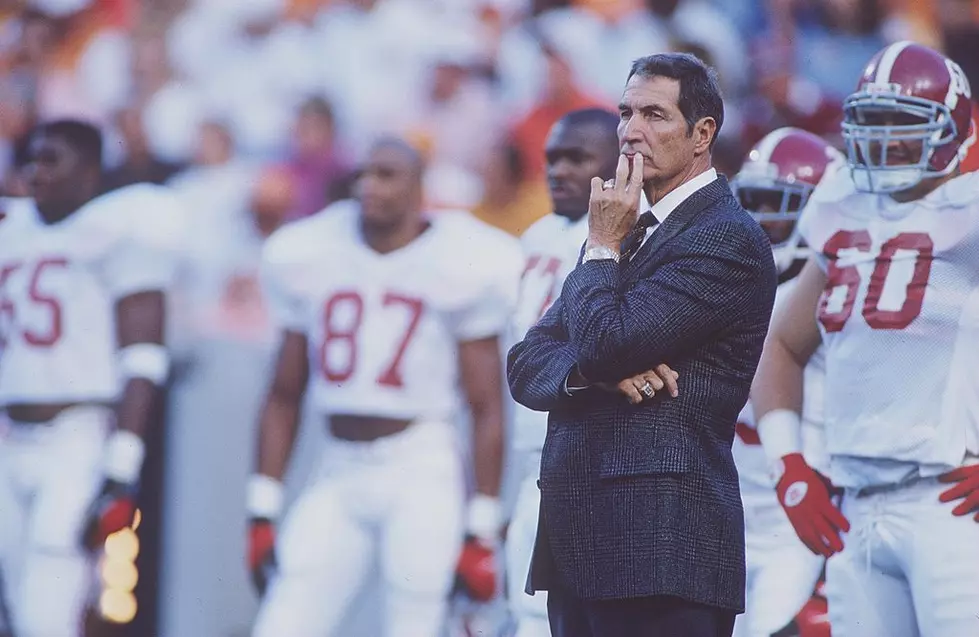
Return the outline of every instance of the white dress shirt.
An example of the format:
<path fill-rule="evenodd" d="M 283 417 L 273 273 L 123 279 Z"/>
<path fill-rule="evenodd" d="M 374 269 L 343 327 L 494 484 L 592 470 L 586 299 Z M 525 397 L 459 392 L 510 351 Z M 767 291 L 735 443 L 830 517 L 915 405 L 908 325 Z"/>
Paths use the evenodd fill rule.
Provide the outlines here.
<path fill-rule="evenodd" d="M 646 229 L 646 234 L 640 247 L 648 240 L 657 227 L 661 226 L 673 211 L 697 191 L 716 180 L 717 174 L 715 168 L 709 168 L 667 194 L 655 204 L 650 206 L 644 194 L 640 204 L 640 213 L 651 211 L 659 223 Z"/>

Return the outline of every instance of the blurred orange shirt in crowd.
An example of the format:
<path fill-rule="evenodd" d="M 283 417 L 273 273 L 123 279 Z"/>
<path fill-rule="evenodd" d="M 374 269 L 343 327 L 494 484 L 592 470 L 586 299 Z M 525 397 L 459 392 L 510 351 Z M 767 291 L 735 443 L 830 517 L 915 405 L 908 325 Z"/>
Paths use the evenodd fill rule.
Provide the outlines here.
<path fill-rule="evenodd" d="M 512 140 L 519 149 L 524 160 L 528 179 L 535 180 L 544 177 L 546 165 L 544 153 L 547 137 L 553 125 L 566 114 L 574 110 L 597 107 L 607 108 L 610 106 L 577 90 L 560 105 L 547 102 L 540 103 L 512 128 Z"/>
<path fill-rule="evenodd" d="M 551 211 L 552 206 L 549 193 L 544 180 L 537 179 L 524 182 L 519 186 L 515 198 L 507 204 L 502 206 L 493 206 L 484 202 L 473 208 L 472 214 L 479 219 L 518 237 L 523 234 L 530 225 Z"/>

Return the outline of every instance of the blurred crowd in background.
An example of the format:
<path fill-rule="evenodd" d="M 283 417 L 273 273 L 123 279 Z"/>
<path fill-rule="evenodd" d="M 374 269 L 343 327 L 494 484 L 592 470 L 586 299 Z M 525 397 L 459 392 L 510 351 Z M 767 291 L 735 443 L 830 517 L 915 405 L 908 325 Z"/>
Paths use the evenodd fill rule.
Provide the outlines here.
<path fill-rule="evenodd" d="M 312 213 L 345 194 L 362 151 L 377 134 L 395 132 L 415 142 L 428 156 L 427 194 L 432 207 L 474 208 L 478 216 L 517 235 L 549 207 L 543 183 L 543 142 L 550 125 L 565 111 L 591 105 L 615 106 L 631 59 L 657 51 L 692 51 L 717 68 L 725 91 L 727 113 L 716 158 L 721 172 L 735 172 L 745 149 L 775 127 L 793 125 L 832 137 L 837 135 L 841 98 L 849 92 L 867 59 L 887 42 L 908 38 L 942 49 L 963 66 L 974 85 L 979 84 L 979 2 L 970 0 L 366 0 L 0 0 L 0 169 L 8 195 L 23 190 L 14 169 L 24 157 L 24 137 L 34 122 L 59 116 L 83 116 L 103 124 L 110 139 L 108 189 L 137 181 L 170 182 L 186 194 L 202 224 L 214 216 L 251 214 L 260 235 L 282 222 Z"/>

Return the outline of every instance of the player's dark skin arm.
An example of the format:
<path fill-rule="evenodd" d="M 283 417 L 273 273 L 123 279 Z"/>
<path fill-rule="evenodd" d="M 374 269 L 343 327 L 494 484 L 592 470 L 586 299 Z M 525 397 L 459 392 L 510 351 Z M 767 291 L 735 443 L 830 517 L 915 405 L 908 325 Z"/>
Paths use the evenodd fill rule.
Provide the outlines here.
<path fill-rule="evenodd" d="M 117 342 L 120 349 L 139 343 L 163 344 L 165 327 L 165 297 L 162 291 L 147 291 L 126 296 L 118 301 L 115 308 L 117 331 Z M 148 430 L 155 406 L 160 394 L 160 388 L 148 379 L 136 377 L 128 379 L 117 407 L 117 426 L 144 438 Z"/>
<path fill-rule="evenodd" d="M 504 415 L 503 366 L 498 339 L 493 337 L 460 343 L 458 352 L 462 385 L 473 418 L 473 455 L 476 489 L 479 493 L 496 497 L 499 493 L 501 480 L 504 445 L 503 421 Z"/>
<path fill-rule="evenodd" d="M 302 403 L 309 375 L 309 367 L 307 351 L 307 340 L 305 335 L 295 332 L 285 331 L 281 342 L 273 377 L 262 408 L 259 422 L 258 473 L 268 476 L 281 481 L 287 469 L 300 421 Z"/>

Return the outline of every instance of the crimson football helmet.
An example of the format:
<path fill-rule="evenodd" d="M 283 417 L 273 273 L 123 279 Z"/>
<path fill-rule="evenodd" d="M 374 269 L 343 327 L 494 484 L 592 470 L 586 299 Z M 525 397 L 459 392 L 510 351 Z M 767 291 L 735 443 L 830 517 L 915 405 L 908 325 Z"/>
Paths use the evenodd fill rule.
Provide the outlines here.
<path fill-rule="evenodd" d="M 971 90 L 967 79 L 959 65 L 943 55 L 922 45 L 904 41 L 889 45 L 877 53 L 866 66 L 855 92 L 845 99 L 842 132 L 853 177 L 859 191 L 881 193 L 898 192 L 913 187 L 924 179 L 948 175 L 957 168 L 975 139 L 976 133 L 971 117 Z"/>
<path fill-rule="evenodd" d="M 750 150 L 744 163 L 737 175 L 731 181 L 731 188 L 743 207 L 758 221 L 769 236 L 779 273 L 787 270 L 796 259 L 806 258 L 809 254 L 801 245 L 797 222 L 811 192 L 833 165 L 841 165 L 845 160 L 842 154 L 820 137 L 801 129 L 786 127 L 770 132 Z"/>

